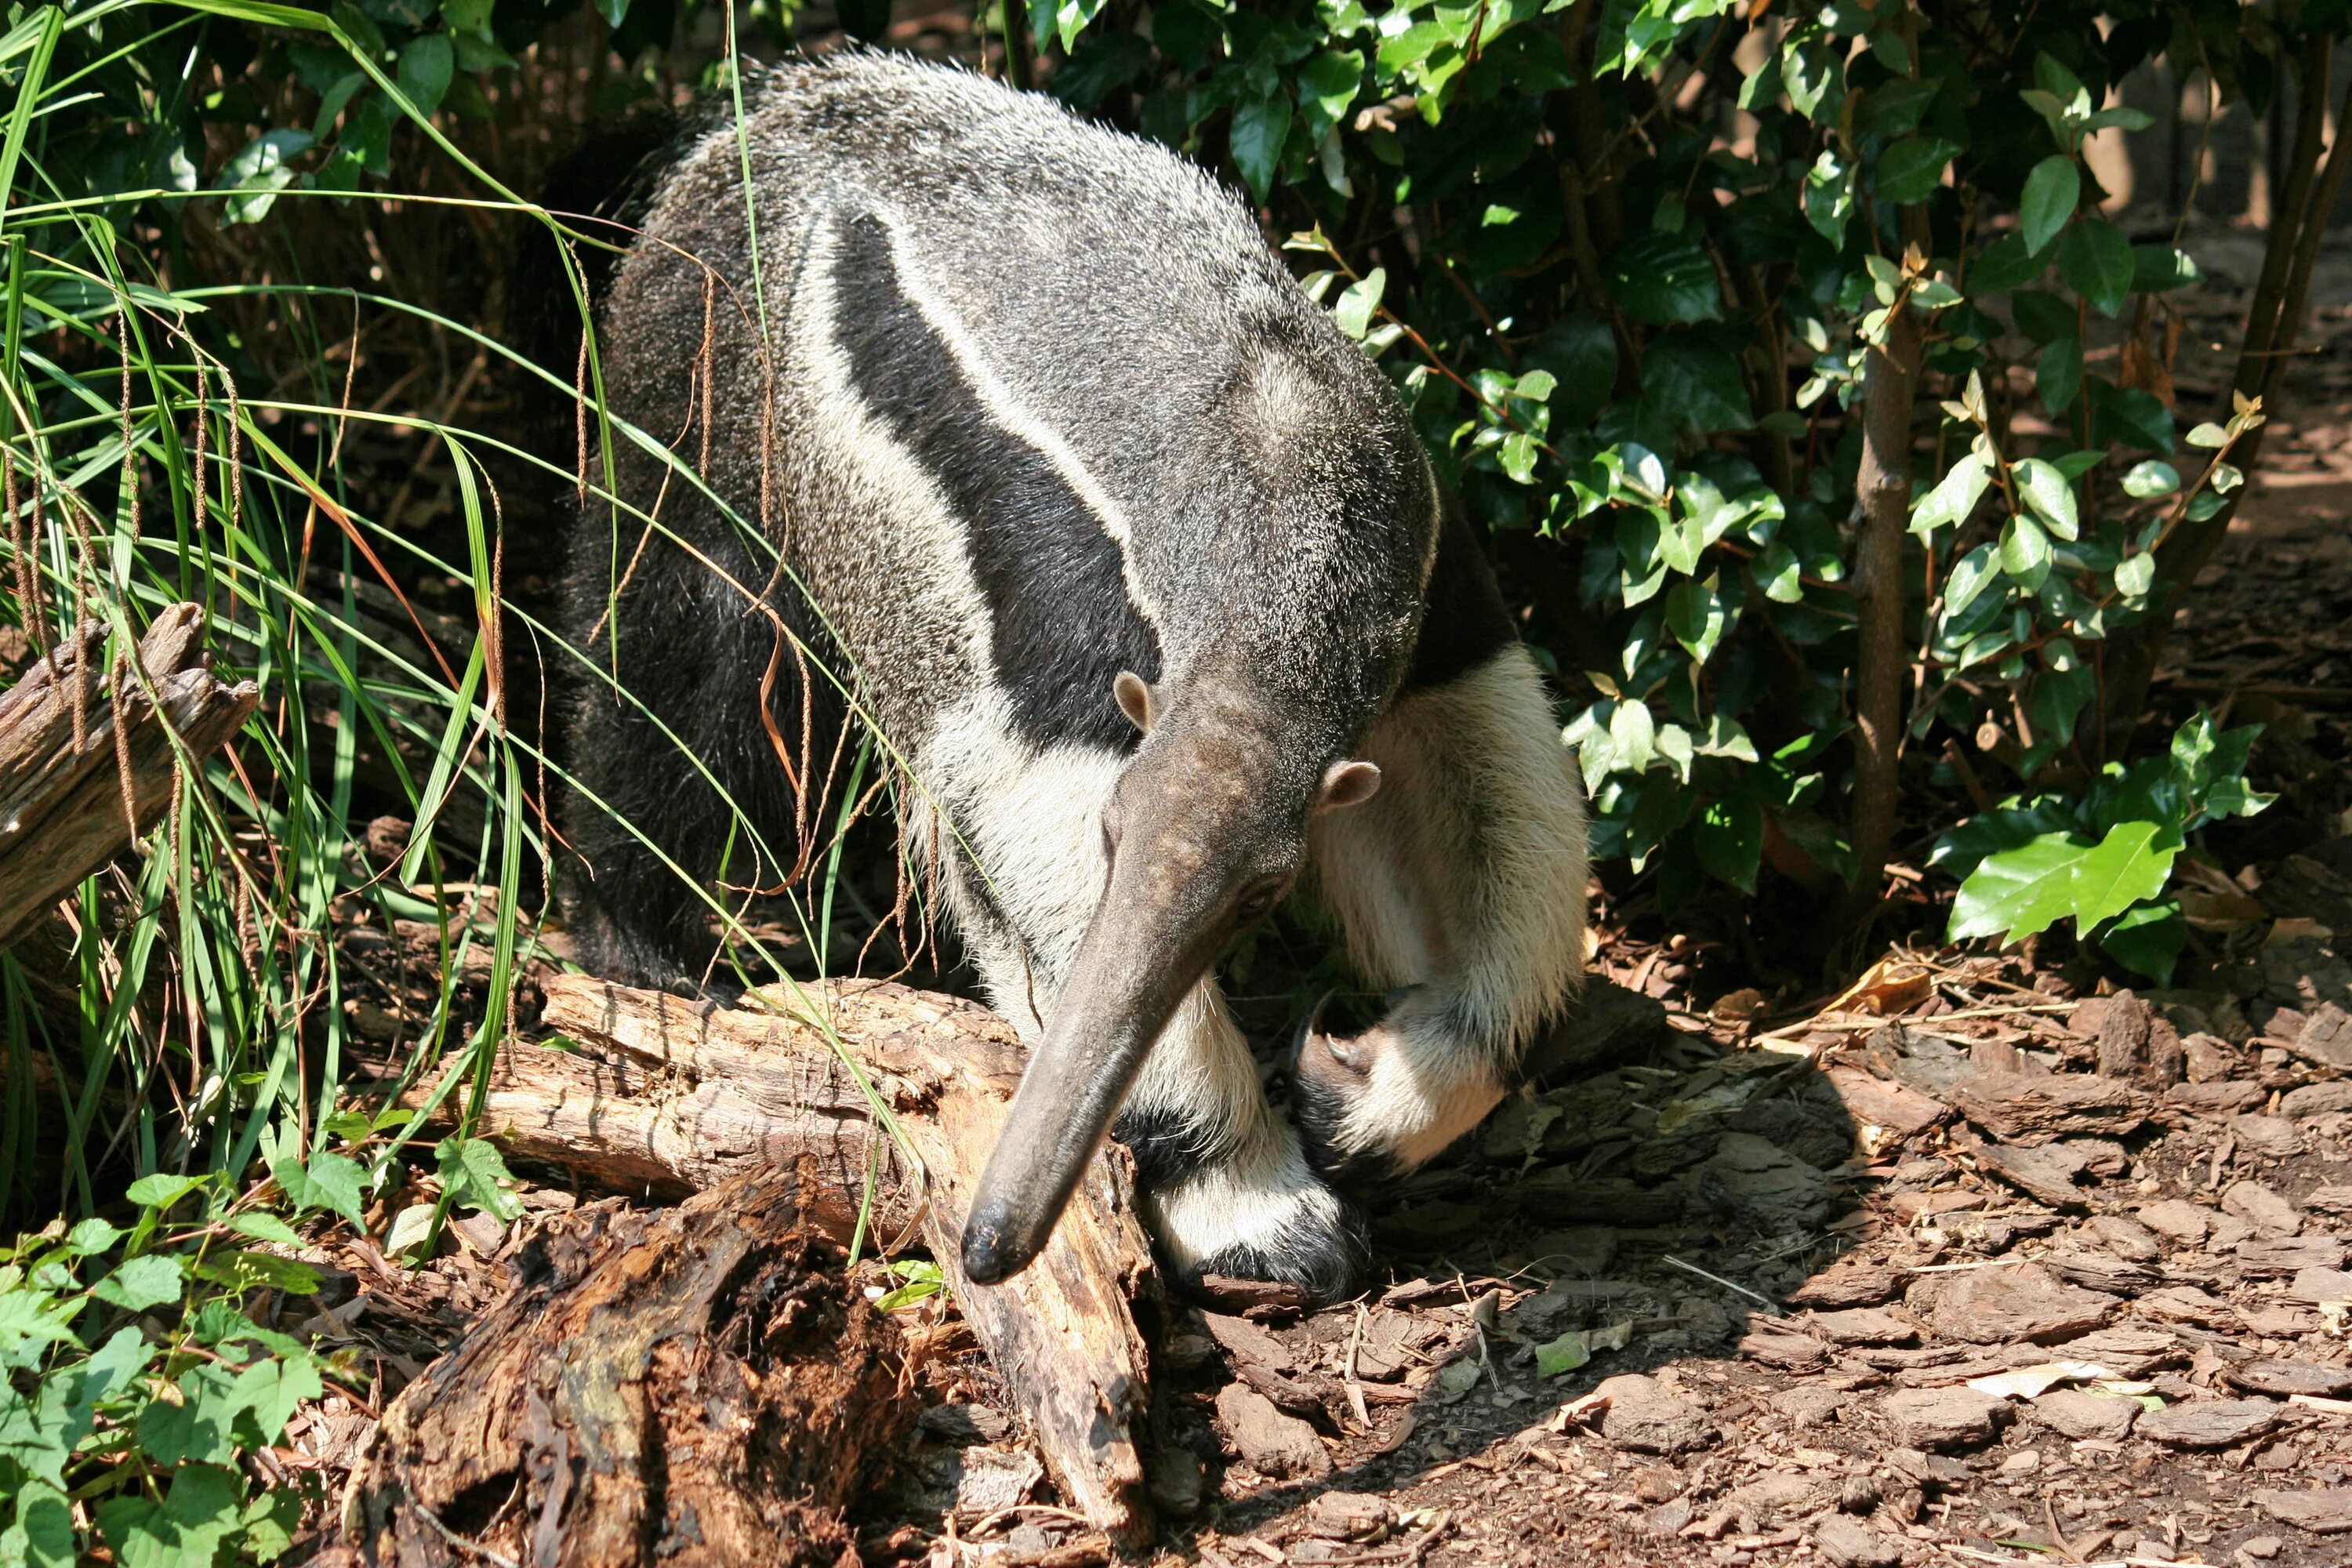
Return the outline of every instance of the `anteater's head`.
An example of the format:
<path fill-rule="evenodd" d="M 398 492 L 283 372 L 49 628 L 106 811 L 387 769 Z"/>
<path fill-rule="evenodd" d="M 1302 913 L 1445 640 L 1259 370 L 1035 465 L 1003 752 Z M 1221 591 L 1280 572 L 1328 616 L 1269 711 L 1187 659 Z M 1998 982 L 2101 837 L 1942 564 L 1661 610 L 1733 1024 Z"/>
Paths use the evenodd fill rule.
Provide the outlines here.
<path fill-rule="evenodd" d="M 1380 769 L 1271 710 L 1254 682 L 1211 678 L 1188 682 L 1169 702 L 1138 676 L 1118 676 L 1117 700 L 1145 737 L 1113 793 L 1102 819 L 1108 880 L 978 1187 L 962 1239 L 963 1271 L 974 1283 L 997 1283 L 1025 1267 L 1044 1246 L 1087 1164 L 1102 1142 L 1151 1046 L 1181 1002 L 1243 928 L 1268 912 L 1290 892 L 1305 864 L 1309 818 L 1369 800 L 1380 785 Z"/>

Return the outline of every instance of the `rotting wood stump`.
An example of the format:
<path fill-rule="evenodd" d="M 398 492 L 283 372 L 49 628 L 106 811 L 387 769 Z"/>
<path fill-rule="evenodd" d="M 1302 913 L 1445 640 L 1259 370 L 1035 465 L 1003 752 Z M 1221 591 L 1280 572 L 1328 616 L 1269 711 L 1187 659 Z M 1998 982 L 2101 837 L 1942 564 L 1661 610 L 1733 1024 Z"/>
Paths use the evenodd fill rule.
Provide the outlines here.
<path fill-rule="evenodd" d="M 204 612 L 198 605 L 179 603 L 159 613 L 138 646 L 136 672 L 126 658 L 110 672 L 91 668 L 105 643 L 105 626 L 85 623 L 0 696 L 0 949 L 5 949 L 47 915 L 57 902 L 127 846 L 136 826 L 146 826 L 167 805 L 182 753 L 199 759 L 226 742 L 254 711 L 259 690 L 252 682 L 226 683 L 210 672 L 203 646 Z"/>
<path fill-rule="evenodd" d="M 810 1172 L 788 1168 L 740 1175 L 673 1208 L 647 1211 L 600 1204 L 556 1221 L 520 1255 L 519 1285 L 393 1402 L 345 1509 L 362 1561 L 415 1568 L 501 1561 L 546 1568 L 618 1568 L 645 1564 L 828 1568 L 857 1559 L 845 1508 L 884 1475 L 916 1409 L 901 1390 L 905 1347 L 899 1331 L 844 1278 L 842 1252 L 806 1215 Z"/>
<path fill-rule="evenodd" d="M 478 1125 L 513 1157 L 563 1168 L 595 1187 L 633 1194 L 702 1193 L 698 1206 L 752 1173 L 792 1172 L 797 1219 L 845 1242 L 864 1213 L 872 1243 L 888 1248 L 919 1235 L 942 1267 L 959 1310 L 1031 1422 L 1054 1479 L 1070 1505 L 1122 1547 L 1144 1544 L 1151 1533 L 1139 1443 L 1148 1405 L 1148 1357 L 1132 1308 L 1153 1289 L 1150 1248 L 1135 1211 L 1130 1161 L 1115 1147 L 1097 1158 L 1036 1262 L 1000 1287 L 975 1287 L 961 1276 L 959 1241 L 968 1201 L 1019 1080 L 1024 1053 L 1013 1028 L 977 1005 L 886 983 L 839 981 L 753 996 L 776 1010 L 727 1009 L 569 974 L 549 981 L 543 1021 L 562 1045 L 515 1045 L 501 1053 Z M 921 1168 L 876 1123 L 875 1100 L 886 1109 Z"/>

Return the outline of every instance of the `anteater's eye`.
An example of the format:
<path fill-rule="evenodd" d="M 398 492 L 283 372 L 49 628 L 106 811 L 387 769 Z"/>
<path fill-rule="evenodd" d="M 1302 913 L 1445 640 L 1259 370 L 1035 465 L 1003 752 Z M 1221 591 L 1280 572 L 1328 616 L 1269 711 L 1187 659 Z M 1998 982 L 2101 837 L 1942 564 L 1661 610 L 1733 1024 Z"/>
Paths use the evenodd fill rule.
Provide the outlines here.
<path fill-rule="evenodd" d="M 1255 921 L 1267 914 L 1280 900 L 1282 889 L 1271 884 L 1262 884 L 1244 892 L 1236 906 L 1237 916 L 1244 921 Z"/>

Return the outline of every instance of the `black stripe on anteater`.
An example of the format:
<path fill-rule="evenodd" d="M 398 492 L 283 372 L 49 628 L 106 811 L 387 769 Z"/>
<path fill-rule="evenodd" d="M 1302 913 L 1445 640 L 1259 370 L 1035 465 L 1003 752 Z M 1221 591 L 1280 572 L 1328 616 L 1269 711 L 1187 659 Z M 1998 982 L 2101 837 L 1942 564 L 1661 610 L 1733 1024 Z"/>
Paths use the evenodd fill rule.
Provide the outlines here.
<path fill-rule="evenodd" d="M 1458 502 L 1449 497 L 1442 508 L 1437 549 L 1415 652 L 1402 689 L 1408 692 L 1444 685 L 1478 668 L 1517 639 L 1490 563 L 1478 536 Z"/>
<path fill-rule="evenodd" d="M 845 224 L 834 283 L 834 331 L 848 360 L 852 384 L 866 404 L 934 478 L 964 526 L 968 556 L 992 617 L 996 678 L 1012 696 L 1015 727 L 1034 745 L 1076 742 L 1131 751 L 1139 737 L 1112 697 L 1112 680 L 1122 668 L 1156 681 L 1161 670 L 1158 637 L 1128 596 L 1119 549 L 1098 519 L 1045 456 L 993 420 L 949 344 L 930 326 L 901 288 L 886 228 L 870 216 Z"/>

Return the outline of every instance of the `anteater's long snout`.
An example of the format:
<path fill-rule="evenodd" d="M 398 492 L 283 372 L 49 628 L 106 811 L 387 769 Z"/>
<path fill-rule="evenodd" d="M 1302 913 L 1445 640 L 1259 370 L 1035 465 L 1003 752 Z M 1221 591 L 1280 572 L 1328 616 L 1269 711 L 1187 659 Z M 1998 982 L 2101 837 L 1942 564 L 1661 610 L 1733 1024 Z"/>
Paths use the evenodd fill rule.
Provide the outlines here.
<path fill-rule="evenodd" d="M 1045 1246 L 1085 1169 L 1104 1141 L 1149 1051 L 1183 996 L 1213 961 L 1224 925 L 1222 903 L 1164 872 L 1166 846 L 1140 844 L 1131 832 L 1097 908 L 1041 1044 L 1034 1050 L 974 1195 L 961 1240 L 962 1272 L 975 1284 L 997 1284 L 1027 1266 Z M 1180 853 L 1174 859 L 1200 864 L 1200 857 Z"/>

